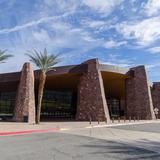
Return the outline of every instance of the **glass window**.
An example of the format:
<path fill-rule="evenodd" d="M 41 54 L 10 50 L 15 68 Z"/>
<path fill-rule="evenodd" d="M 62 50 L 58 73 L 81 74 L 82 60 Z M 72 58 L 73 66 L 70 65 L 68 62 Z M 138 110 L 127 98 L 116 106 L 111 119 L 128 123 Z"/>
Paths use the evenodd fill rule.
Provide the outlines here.
<path fill-rule="evenodd" d="M 15 102 L 16 92 L 0 92 L 0 114 L 1 118 L 3 116 L 13 116 Z"/>
<path fill-rule="evenodd" d="M 73 104 L 73 95 L 72 91 L 68 91 L 50 90 L 46 90 L 44 93 L 43 101 L 42 104 L 42 108 L 41 117 L 44 118 L 71 118 L 75 116 L 75 108 L 76 108 Z"/>

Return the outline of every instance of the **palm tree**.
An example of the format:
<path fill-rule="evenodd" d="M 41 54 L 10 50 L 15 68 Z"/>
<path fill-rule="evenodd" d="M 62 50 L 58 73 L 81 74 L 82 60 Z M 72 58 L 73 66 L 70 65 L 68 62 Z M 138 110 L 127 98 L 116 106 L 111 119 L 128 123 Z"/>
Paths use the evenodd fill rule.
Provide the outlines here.
<path fill-rule="evenodd" d="M 5 63 L 5 59 L 6 60 L 11 57 L 13 57 L 13 55 L 7 54 L 6 53 L 7 50 L 0 50 L 0 63 Z"/>
<path fill-rule="evenodd" d="M 36 65 L 40 70 L 39 86 L 38 95 L 38 103 L 37 108 L 36 123 L 39 124 L 40 122 L 40 118 L 42 103 L 42 101 L 44 89 L 46 78 L 46 73 L 58 63 L 59 63 L 59 55 L 49 54 L 48 53 L 46 47 L 43 52 L 39 51 L 39 53 L 37 50 L 29 51 L 25 54 L 30 58 L 30 61 Z"/>

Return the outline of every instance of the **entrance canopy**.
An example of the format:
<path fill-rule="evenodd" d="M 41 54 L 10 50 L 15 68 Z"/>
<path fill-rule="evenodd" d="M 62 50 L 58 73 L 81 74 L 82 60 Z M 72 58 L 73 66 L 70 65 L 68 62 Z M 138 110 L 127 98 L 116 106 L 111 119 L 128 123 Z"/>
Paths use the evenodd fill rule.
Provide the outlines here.
<path fill-rule="evenodd" d="M 104 72 L 101 72 L 103 80 L 104 88 L 106 99 L 108 106 L 110 114 L 110 117 L 117 117 L 124 116 L 125 104 L 125 80 L 128 76 L 127 75 L 118 73 L 110 72 L 102 71 Z"/>
<path fill-rule="evenodd" d="M 104 85 L 104 89 L 106 94 L 106 97 L 113 97 L 120 98 L 125 96 L 125 79 L 129 76 L 122 74 L 110 72 L 104 72 L 103 70 L 102 75 Z"/>

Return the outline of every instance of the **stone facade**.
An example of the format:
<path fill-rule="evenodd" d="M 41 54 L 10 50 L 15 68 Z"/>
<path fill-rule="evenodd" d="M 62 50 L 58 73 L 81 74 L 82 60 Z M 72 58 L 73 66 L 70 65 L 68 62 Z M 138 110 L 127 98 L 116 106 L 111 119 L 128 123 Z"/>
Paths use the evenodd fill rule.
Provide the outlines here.
<path fill-rule="evenodd" d="M 76 120 L 83 120 L 85 121 L 91 119 L 95 121 L 107 121 L 107 123 L 110 123 L 110 117 L 105 95 L 104 88 L 104 84 L 108 84 L 108 87 L 111 87 L 109 83 L 104 77 L 111 76 L 111 74 L 107 74 L 102 78 L 102 73 L 106 72 L 109 73 L 119 74 L 123 77 L 125 77 L 123 83 L 125 80 L 125 91 L 122 98 L 119 93 L 121 111 L 123 111 L 126 118 L 133 117 L 143 119 L 156 119 L 153 110 L 153 106 L 160 109 L 160 82 L 154 83 L 152 89 L 148 82 L 146 71 L 144 66 L 140 66 L 129 69 L 121 69 L 118 67 L 100 64 L 97 59 L 93 59 L 85 62 L 79 65 L 71 66 L 58 67 L 55 69 L 48 72 L 47 77 L 51 77 L 61 75 L 65 76 L 65 75 L 69 74 L 75 82 L 75 85 L 65 86 L 68 90 L 77 90 L 78 93 L 77 104 Z M 17 91 L 16 101 L 14 113 L 14 120 L 20 122 L 27 121 L 31 124 L 35 124 L 35 107 L 34 84 L 35 79 L 37 83 L 40 75 L 38 70 L 34 72 L 30 63 L 25 63 L 21 72 L 0 74 L 0 92 L 6 91 L 3 84 L 10 84 L 10 86 L 20 83 L 19 84 Z M 116 92 L 119 90 L 116 86 L 114 94 L 109 95 L 114 97 Z M 60 86 L 55 86 L 59 89 L 62 89 L 64 87 Z M 61 82 L 66 81 L 62 77 Z M 73 76 L 77 76 L 75 80 Z M 106 95 L 108 90 L 106 87 Z M 39 85 L 36 83 L 36 87 Z M 16 89 L 14 86 L 14 92 Z M 52 83 L 50 86 L 52 87 Z M 111 79 L 112 82 L 112 76 Z M 123 89 L 124 92 L 124 86 Z"/>
<path fill-rule="evenodd" d="M 160 119 L 160 82 L 157 82 L 153 83 L 153 85 L 151 89 L 153 103 L 153 107 L 155 107 L 159 109 L 158 119 L 159 117 Z"/>
<path fill-rule="evenodd" d="M 93 59 L 86 62 L 84 63 L 88 65 L 88 68 L 86 72 L 81 76 L 78 89 L 78 99 L 77 112 L 76 119 L 79 120 L 88 120 L 91 118 L 92 120 L 107 121 L 108 124 L 110 122 L 110 118 L 108 109 L 107 105 L 104 91 L 103 82 L 102 78 L 101 73 L 99 70 L 99 64 L 97 59 Z"/>
<path fill-rule="evenodd" d="M 14 120 L 18 122 L 28 121 L 30 124 L 34 124 L 35 122 L 35 104 L 34 87 L 34 75 L 32 67 L 30 63 L 25 63 L 22 70 L 21 75 L 21 76 L 18 89 L 16 98 L 15 111 L 14 116 Z"/>
<path fill-rule="evenodd" d="M 137 66 L 139 67 L 132 68 L 129 73 L 131 77 L 126 80 L 126 111 L 127 117 L 138 117 L 141 119 L 154 119 L 155 117 L 153 110 L 153 106 L 152 101 L 150 87 L 148 83 L 148 81 L 146 71 L 144 66 Z M 131 73 L 133 74 L 130 74 Z"/>

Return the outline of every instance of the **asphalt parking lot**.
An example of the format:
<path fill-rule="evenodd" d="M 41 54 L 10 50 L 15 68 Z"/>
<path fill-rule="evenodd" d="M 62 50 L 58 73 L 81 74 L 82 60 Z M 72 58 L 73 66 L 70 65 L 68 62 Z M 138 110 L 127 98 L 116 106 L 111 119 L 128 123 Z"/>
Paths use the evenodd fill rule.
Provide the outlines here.
<path fill-rule="evenodd" d="M 132 125 L 118 126 L 113 127 L 111 128 L 127 130 L 134 131 L 147 132 L 160 133 L 160 123 L 149 123 L 145 124 L 140 124 Z"/>
<path fill-rule="evenodd" d="M 0 137 L 0 160 L 131 160 L 150 159 L 154 160 L 160 159 L 160 154 L 156 152 L 144 149 L 140 149 L 140 148 L 117 142 L 113 140 L 103 140 L 91 137 L 74 135 L 61 133 L 43 133 L 39 134 L 19 135 L 16 136 Z"/>

